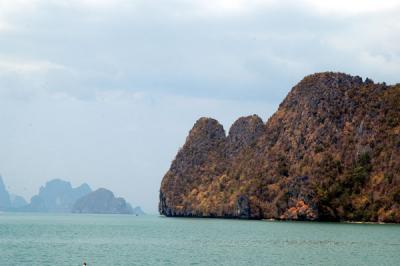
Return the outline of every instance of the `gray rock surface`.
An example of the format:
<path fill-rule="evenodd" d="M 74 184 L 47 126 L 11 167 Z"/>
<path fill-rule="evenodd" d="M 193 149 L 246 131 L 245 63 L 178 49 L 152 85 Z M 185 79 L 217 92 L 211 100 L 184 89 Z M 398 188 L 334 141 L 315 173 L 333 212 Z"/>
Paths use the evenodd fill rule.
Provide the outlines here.
<path fill-rule="evenodd" d="M 264 130 L 264 125 L 262 119 L 256 115 L 251 115 L 253 116 L 242 117 L 235 121 L 229 130 L 229 134 L 227 138 L 227 145 L 226 149 L 227 157 L 230 158 L 236 155 L 246 148 L 250 146 L 255 144 L 258 139 L 262 134 Z"/>

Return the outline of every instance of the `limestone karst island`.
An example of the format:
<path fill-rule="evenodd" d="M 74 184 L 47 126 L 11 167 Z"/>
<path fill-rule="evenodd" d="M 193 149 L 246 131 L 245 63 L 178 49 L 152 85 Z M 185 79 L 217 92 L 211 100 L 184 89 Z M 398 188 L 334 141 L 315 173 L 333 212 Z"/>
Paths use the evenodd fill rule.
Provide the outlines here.
<path fill-rule="evenodd" d="M 384 83 L 375 83 L 371 80 L 340 73 L 325 72 L 307 76 L 295 86 L 280 105 L 275 114 L 265 123 L 256 115 L 239 118 L 230 128 L 228 134 L 216 119 L 201 117 L 191 129 L 184 145 L 179 151 L 162 181 L 160 191 L 159 213 L 167 216 L 212 217 L 258 219 L 383 222 L 400 223 L 400 85 L 389 86 Z"/>

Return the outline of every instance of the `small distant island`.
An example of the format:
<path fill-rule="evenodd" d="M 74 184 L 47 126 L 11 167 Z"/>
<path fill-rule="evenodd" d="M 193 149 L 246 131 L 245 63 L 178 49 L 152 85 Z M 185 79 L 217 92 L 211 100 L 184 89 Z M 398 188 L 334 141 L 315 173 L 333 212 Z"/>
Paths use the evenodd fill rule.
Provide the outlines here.
<path fill-rule="evenodd" d="M 132 208 L 130 204 L 126 202 L 124 198 L 116 198 L 113 193 L 109 190 L 102 188 L 88 194 L 77 200 L 73 206 L 72 211 L 74 213 L 80 213 L 115 214 L 131 214 L 140 215 L 144 214 L 140 207 Z"/>
<path fill-rule="evenodd" d="M 123 198 L 116 198 L 111 191 L 103 188 L 93 191 L 88 184 L 85 183 L 75 188 L 71 187 L 71 183 L 60 179 L 56 179 L 49 181 L 39 189 L 39 193 L 31 198 L 30 203 L 27 203 L 23 197 L 11 194 L 7 190 L 0 175 L 0 211 L 23 212 L 63 213 L 87 213 L 110 214 L 120 214 L 143 215 L 144 213 L 139 206 L 134 208 Z"/>
<path fill-rule="evenodd" d="M 348 75 L 343 73 L 324 72 L 307 76 L 295 86 L 280 105 L 276 113 L 265 123 L 256 115 L 239 118 L 231 127 L 227 136 L 222 125 L 215 119 L 202 117 L 196 122 L 161 183 L 159 209 L 160 213 L 167 216 L 212 217 L 258 219 L 381 222 L 400 223 L 400 84 L 390 86 L 383 83 L 374 83 L 371 79 Z"/>

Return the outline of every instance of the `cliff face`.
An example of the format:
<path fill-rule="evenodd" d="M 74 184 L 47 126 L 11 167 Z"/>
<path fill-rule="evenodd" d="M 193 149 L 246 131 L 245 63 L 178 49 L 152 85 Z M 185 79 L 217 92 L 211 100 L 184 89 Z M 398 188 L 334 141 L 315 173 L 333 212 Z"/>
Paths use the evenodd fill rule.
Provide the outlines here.
<path fill-rule="evenodd" d="M 292 89 L 277 111 L 265 124 L 255 115 L 238 119 L 233 125 L 226 137 L 223 127 L 214 119 L 202 118 L 197 121 L 162 181 L 160 192 L 160 213 L 169 216 L 194 216 L 262 219 L 266 218 L 304 220 L 344 220 L 400 222 L 400 85 L 388 86 L 340 73 L 317 73 L 308 76 Z"/>

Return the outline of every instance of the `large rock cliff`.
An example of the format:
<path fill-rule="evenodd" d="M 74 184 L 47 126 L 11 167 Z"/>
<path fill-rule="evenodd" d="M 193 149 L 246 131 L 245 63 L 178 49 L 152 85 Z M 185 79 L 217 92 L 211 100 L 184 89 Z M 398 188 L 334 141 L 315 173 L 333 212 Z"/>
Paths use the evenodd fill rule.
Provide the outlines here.
<path fill-rule="evenodd" d="M 371 80 L 339 73 L 326 72 L 308 76 L 295 86 L 265 125 L 257 115 L 239 118 L 232 126 L 227 137 L 223 128 L 215 119 L 201 118 L 195 124 L 161 183 L 159 212 L 167 216 L 193 216 L 261 219 L 266 218 L 300 220 L 342 220 L 400 222 L 400 85 L 376 84 Z"/>

